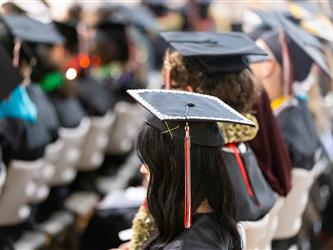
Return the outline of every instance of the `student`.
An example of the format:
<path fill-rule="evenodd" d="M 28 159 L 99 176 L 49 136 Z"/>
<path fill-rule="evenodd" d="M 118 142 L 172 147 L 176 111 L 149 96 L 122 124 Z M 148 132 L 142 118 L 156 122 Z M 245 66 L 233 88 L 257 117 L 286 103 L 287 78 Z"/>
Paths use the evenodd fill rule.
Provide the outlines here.
<path fill-rule="evenodd" d="M 138 154 L 143 164 L 140 170 L 149 176 L 147 199 L 148 206 L 156 225 L 157 229 L 144 249 L 241 249 L 242 244 L 237 230 L 234 205 L 233 188 L 226 169 L 221 148 L 224 142 L 223 137 L 217 126 L 216 121 L 220 121 L 252 125 L 254 124 L 215 97 L 179 91 L 155 90 L 133 90 L 128 92 L 152 114 L 147 119 L 139 134 L 137 142 Z"/>
<path fill-rule="evenodd" d="M 166 32 L 161 34 L 173 49 L 171 53 L 167 52 L 164 69 L 166 77 L 165 81 L 171 88 L 175 88 L 212 95 L 217 97 L 256 123 L 256 119 L 250 114 L 255 94 L 254 84 L 249 71 L 247 56 L 266 54 L 244 35 L 233 33 L 195 32 Z M 254 154 L 247 143 L 255 137 L 259 127 L 251 128 L 237 124 L 219 123 L 220 128 L 223 133 L 225 142 L 224 155 L 229 174 L 237 194 L 237 221 L 253 221 L 263 217 L 272 207 L 275 201 L 274 193 L 262 174 Z"/>
<path fill-rule="evenodd" d="M 68 74 L 73 73 L 73 77 L 75 82 L 76 91 L 76 95 L 88 115 L 93 116 L 103 116 L 107 111 L 112 109 L 114 105 L 114 98 L 102 84 L 97 79 L 93 79 L 89 74 L 89 69 L 91 65 L 91 58 L 80 50 L 80 37 L 77 29 L 78 23 L 71 21 L 64 21 L 62 22 L 54 22 L 57 29 L 63 36 L 65 39 L 65 43 L 59 45 L 52 51 L 53 58 L 56 58 L 55 62 L 60 67 L 61 71 Z"/>
<path fill-rule="evenodd" d="M 92 77 L 98 80 L 101 80 L 110 93 L 115 98 L 115 102 L 122 101 L 131 101 L 126 92 L 127 89 L 137 88 L 142 87 L 140 67 L 142 66 L 138 61 L 135 55 L 136 48 L 129 36 L 129 27 L 124 23 L 107 18 L 106 18 L 99 21 L 95 26 L 96 30 L 95 34 L 92 40 L 91 48 L 90 52 L 93 58 Z"/>
<path fill-rule="evenodd" d="M 278 23 L 271 24 L 264 15 L 259 15 L 266 23 L 270 23 L 271 30 L 265 33 L 258 39 L 257 44 L 268 52 L 270 56 L 270 60 L 254 64 L 251 67 L 254 73 L 266 89 L 270 99 L 272 108 L 276 116 L 289 152 L 293 167 L 302 168 L 311 170 L 314 165 L 314 158 L 316 150 L 320 147 L 319 139 L 314 127 L 313 120 L 309 117 L 311 116 L 304 100 L 295 97 L 292 86 L 295 81 L 301 82 L 305 80 L 309 73 L 313 63 L 318 64 L 325 72 L 329 72 L 327 65 L 324 61 L 319 48 L 321 44 L 316 39 L 282 17 L 278 19 L 273 15 L 271 19 Z"/>

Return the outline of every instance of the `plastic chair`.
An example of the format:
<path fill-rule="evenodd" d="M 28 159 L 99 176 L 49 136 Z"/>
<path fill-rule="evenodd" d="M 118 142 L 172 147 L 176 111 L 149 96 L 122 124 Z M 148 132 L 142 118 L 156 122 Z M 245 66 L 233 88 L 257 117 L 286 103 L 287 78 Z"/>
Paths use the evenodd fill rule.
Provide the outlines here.
<path fill-rule="evenodd" d="M 107 153 L 113 155 L 120 155 L 128 153 L 132 149 L 135 138 L 146 117 L 146 111 L 142 107 L 137 104 L 133 104 L 125 102 L 118 102 L 114 109 L 115 115 L 115 121 L 114 125 L 110 131 L 109 137 L 110 139 L 107 149 Z"/>
<path fill-rule="evenodd" d="M 36 188 L 35 196 L 32 197 L 31 202 L 32 203 L 34 204 L 39 203 L 43 201 L 47 198 L 50 191 L 49 184 L 55 173 L 56 169 L 56 167 L 54 163 L 60 158 L 60 154 L 62 149 L 64 145 L 64 142 L 60 139 L 55 142 L 46 146 L 45 151 L 43 159 L 45 163 L 44 165 L 38 174 L 38 176 L 36 180 L 37 187 Z"/>
<path fill-rule="evenodd" d="M 97 169 L 101 164 L 104 158 L 104 153 L 106 149 L 107 145 L 109 141 L 109 131 L 113 123 L 115 118 L 113 114 L 109 112 L 105 116 L 101 117 L 90 117 L 91 125 L 89 130 L 85 141 L 82 147 L 81 156 L 78 163 L 77 168 L 80 171 L 89 171 Z"/>
<path fill-rule="evenodd" d="M 238 227 L 243 228 L 244 232 L 245 232 L 245 236 L 242 237 L 245 242 L 245 248 L 243 249 L 258 249 L 258 243 L 262 240 L 264 236 L 270 220 L 269 212 L 261 219 L 257 221 L 243 221 L 238 223 Z"/>
<path fill-rule="evenodd" d="M 53 161 L 52 158 L 50 161 L 54 163 L 55 168 L 55 172 L 52 178 L 48 183 L 52 186 L 56 186 L 65 185 L 73 181 L 76 176 L 77 171 L 76 167 L 79 161 L 81 154 L 81 149 L 86 139 L 88 132 L 90 128 L 91 122 L 89 118 L 83 118 L 80 124 L 77 128 L 61 128 L 59 132 L 60 139 L 58 140 L 62 141 L 63 145 L 60 152 L 58 157 Z"/>
<path fill-rule="evenodd" d="M 6 170 L 4 163 L 0 162 L 0 197 L 1 195 L 3 186 L 4 186 L 6 178 L 7 175 Z"/>
<path fill-rule="evenodd" d="M 276 201 L 273 207 L 270 211 L 269 214 L 269 220 L 268 225 L 267 225 L 265 234 L 263 238 L 258 244 L 258 249 L 262 249 L 269 250 L 271 249 L 271 243 L 275 234 L 278 224 L 278 214 L 284 203 L 284 197 L 279 197 Z"/>
<path fill-rule="evenodd" d="M 292 169 L 292 188 L 287 196 L 283 205 L 281 209 L 278 214 L 278 224 L 274 239 L 278 239 L 277 240 L 290 238 L 296 235 L 299 231 L 301 227 L 302 221 L 302 215 L 306 207 L 307 201 L 308 201 L 309 191 L 314 180 L 313 174 L 309 171 L 303 169 L 297 168 Z"/>
<path fill-rule="evenodd" d="M 28 204 L 33 198 L 36 194 L 37 190 L 36 178 L 43 167 L 45 163 L 41 160 L 31 161 L 33 162 L 28 162 L 13 160 L 10 164 L 8 169 L 8 173 L 2 195 L 0 197 L 0 225 L 14 225 L 25 221 L 30 214 L 31 210 Z"/>

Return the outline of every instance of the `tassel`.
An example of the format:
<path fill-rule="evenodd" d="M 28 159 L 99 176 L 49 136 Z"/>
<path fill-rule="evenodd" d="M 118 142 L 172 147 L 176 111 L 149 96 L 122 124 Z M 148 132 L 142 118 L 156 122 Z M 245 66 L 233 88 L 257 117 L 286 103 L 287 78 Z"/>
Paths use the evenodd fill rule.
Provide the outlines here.
<path fill-rule="evenodd" d="M 191 144 L 190 137 L 190 129 L 188 125 L 188 123 L 186 123 L 185 130 L 185 196 L 184 217 L 184 226 L 187 230 L 188 229 L 192 226 L 192 202 L 191 197 L 192 199 L 191 192 L 191 163 L 190 148 Z"/>
<path fill-rule="evenodd" d="M 166 51 L 165 66 L 165 89 L 171 89 L 171 71 L 172 67 L 171 69 L 170 58 L 170 51 L 168 50 Z"/>
<path fill-rule="evenodd" d="M 284 95 L 287 96 L 291 94 L 292 90 L 292 84 L 294 80 L 293 77 L 293 72 L 292 63 L 286 37 L 284 30 L 280 30 L 279 33 L 279 42 L 281 47 L 282 55 L 282 67 L 283 73 Z"/>
<path fill-rule="evenodd" d="M 19 65 L 20 54 L 21 44 L 22 46 L 21 40 L 17 39 L 16 38 L 13 50 L 13 60 L 12 62 L 14 67 L 18 67 Z"/>

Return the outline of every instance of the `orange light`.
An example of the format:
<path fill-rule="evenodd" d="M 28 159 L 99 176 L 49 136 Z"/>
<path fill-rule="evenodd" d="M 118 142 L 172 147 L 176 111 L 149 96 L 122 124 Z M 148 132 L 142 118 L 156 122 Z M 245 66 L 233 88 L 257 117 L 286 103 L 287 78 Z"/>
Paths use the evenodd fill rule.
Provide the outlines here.
<path fill-rule="evenodd" d="M 80 58 L 79 65 L 80 63 L 80 67 L 85 68 L 89 67 L 90 63 L 90 61 L 89 57 L 85 56 L 83 56 Z"/>

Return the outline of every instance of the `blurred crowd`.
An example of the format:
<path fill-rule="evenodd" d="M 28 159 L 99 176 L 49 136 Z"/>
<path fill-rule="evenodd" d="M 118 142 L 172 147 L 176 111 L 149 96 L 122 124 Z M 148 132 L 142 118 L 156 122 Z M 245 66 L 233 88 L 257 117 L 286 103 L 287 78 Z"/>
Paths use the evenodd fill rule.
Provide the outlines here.
<path fill-rule="evenodd" d="M 208 1 L 203 0 L 81 1 L 11 1 L 2 2 L 0 19 L 0 163 L 0 249 L 59 249 L 102 250 L 114 248 L 125 249 L 143 249 L 156 229 L 154 214 L 150 214 L 146 191 L 149 180 L 140 174 L 141 163 L 136 151 L 135 141 L 148 113 L 126 91 L 132 89 L 174 89 L 216 96 L 254 123 L 255 127 L 222 123 L 218 126 L 223 132 L 226 163 L 235 168 L 227 171 L 236 194 L 237 220 L 247 249 L 333 249 L 333 72 L 333 3 L 329 1 Z M 211 60 L 195 61 L 194 56 L 206 56 L 205 52 L 192 52 L 199 43 L 208 43 L 212 48 L 218 43 L 209 36 L 216 33 L 223 34 L 241 34 L 245 42 L 236 36 L 225 47 L 225 51 Z M 267 54 L 242 56 L 251 44 Z M 188 46 L 180 49 L 173 43 L 179 39 Z M 210 73 L 220 67 L 228 68 L 229 72 Z"/>

